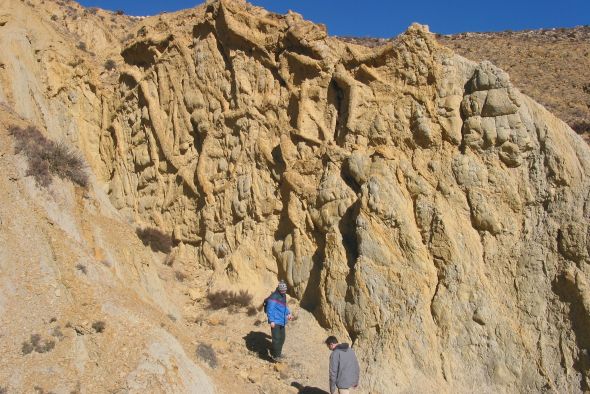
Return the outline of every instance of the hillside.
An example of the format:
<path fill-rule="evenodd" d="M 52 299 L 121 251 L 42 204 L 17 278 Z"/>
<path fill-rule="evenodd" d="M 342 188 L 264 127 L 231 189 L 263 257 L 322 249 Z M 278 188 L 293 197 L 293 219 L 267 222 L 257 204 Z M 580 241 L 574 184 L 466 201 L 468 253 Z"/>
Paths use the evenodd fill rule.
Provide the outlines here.
<path fill-rule="evenodd" d="M 590 202 L 590 148 L 569 126 L 518 89 L 508 73 L 489 61 L 475 62 L 454 52 L 424 26 L 414 25 L 394 40 L 372 47 L 338 39 L 294 12 L 279 16 L 240 0 L 217 0 L 186 10 L 141 19 L 99 10 L 86 10 L 72 2 L 0 0 L 0 170 L 9 177 L 0 181 L 0 270 L 1 349 L 0 392 L 187 392 L 304 393 L 325 391 L 328 351 L 321 341 L 330 333 L 353 345 L 361 363 L 361 393 L 433 392 L 584 392 L 590 389 Z M 286 361 L 274 364 L 266 356 L 268 326 L 258 307 L 280 277 L 289 284 L 290 304 L 297 318 L 287 330 Z"/>
<path fill-rule="evenodd" d="M 562 119 L 590 143 L 590 71 L 590 26 L 583 26 L 574 28 L 567 28 L 479 33 L 474 32 L 449 35 L 435 35 L 438 41 L 463 56 L 477 62 L 487 60 L 510 73 L 512 82 L 524 93 L 531 97 Z M 390 41 L 386 39 L 358 38 L 341 38 L 347 41 L 374 47 L 383 45 Z"/>

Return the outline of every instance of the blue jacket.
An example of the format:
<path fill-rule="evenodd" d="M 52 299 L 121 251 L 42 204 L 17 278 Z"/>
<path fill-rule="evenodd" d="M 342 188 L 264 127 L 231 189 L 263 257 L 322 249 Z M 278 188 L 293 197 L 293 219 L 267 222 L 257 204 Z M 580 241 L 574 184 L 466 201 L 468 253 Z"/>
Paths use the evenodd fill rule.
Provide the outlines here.
<path fill-rule="evenodd" d="M 266 310 L 268 319 L 268 323 L 276 323 L 274 324 L 285 326 L 287 322 L 287 316 L 291 314 L 291 313 L 287 305 L 286 295 L 282 295 L 279 291 L 275 291 L 266 299 L 267 305 Z"/>

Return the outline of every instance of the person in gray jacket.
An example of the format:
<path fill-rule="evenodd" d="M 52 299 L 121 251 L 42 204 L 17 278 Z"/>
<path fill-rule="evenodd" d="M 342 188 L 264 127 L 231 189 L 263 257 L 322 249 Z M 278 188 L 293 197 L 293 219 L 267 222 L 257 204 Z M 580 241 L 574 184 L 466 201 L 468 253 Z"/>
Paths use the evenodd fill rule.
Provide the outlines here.
<path fill-rule="evenodd" d="M 346 343 L 339 344 L 336 336 L 329 336 L 325 342 L 331 351 L 329 369 L 329 376 L 330 394 L 350 394 L 350 388 L 357 388 L 359 381 L 359 364 L 354 350 Z"/>

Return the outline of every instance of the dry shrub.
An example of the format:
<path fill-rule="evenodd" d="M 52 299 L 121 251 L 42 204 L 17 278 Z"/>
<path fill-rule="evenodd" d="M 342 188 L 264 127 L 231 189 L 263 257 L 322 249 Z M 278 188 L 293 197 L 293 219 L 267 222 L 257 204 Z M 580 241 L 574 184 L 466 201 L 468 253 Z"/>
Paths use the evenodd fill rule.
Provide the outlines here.
<path fill-rule="evenodd" d="M 202 360 L 208 364 L 212 368 L 216 368 L 218 364 L 216 354 L 214 350 L 210 344 L 200 343 L 197 347 L 196 352 L 197 356 Z"/>
<path fill-rule="evenodd" d="M 150 227 L 147 227 L 142 229 L 137 227 L 136 232 L 137 236 L 140 238 L 145 246 L 149 246 L 155 252 L 170 253 L 172 248 L 172 237 L 169 235 L 164 233 L 158 229 Z"/>
<path fill-rule="evenodd" d="M 257 308 L 253 306 L 249 306 L 247 310 L 247 315 L 251 317 L 256 315 L 257 313 Z"/>
<path fill-rule="evenodd" d="M 60 327 L 59 326 L 55 326 L 57 327 L 54 327 L 51 333 L 52 336 L 57 338 L 61 340 L 64 336 L 62 332 Z"/>
<path fill-rule="evenodd" d="M 83 51 L 87 51 L 87 46 L 85 42 L 81 41 L 77 44 L 77 48 Z"/>
<path fill-rule="evenodd" d="M 209 302 L 209 308 L 216 310 L 229 307 L 246 307 L 250 306 L 253 298 L 247 291 L 241 290 L 237 293 L 233 291 L 224 290 L 216 292 L 210 293 L 206 296 Z"/>
<path fill-rule="evenodd" d="M 84 274 L 86 275 L 87 274 L 87 270 L 86 266 L 80 263 L 76 265 L 76 269 L 80 271 Z"/>
<path fill-rule="evenodd" d="M 96 321 L 92 324 L 92 328 L 98 333 L 102 333 L 105 329 L 106 327 L 106 323 L 103 321 Z"/>
<path fill-rule="evenodd" d="M 51 351 L 55 346 L 55 342 L 52 340 L 46 340 L 42 341 L 40 334 L 31 334 L 29 341 L 23 342 L 21 350 L 24 356 L 34 351 L 41 353 L 45 353 Z"/>
<path fill-rule="evenodd" d="M 116 62 L 112 59 L 107 59 L 104 64 L 104 68 L 109 71 L 111 71 L 115 69 L 116 67 Z"/>
<path fill-rule="evenodd" d="M 571 123 L 571 128 L 579 134 L 588 133 L 590 133 L 590 122 L 588 121 L 577 121 L 572 124 Z"/>
<path fill-rule="evenodd" d="M 88 186 L 88 176 L 86 170 L 86 165 L 80 154 L 62 142 L 55 142 L 45 137 L 37 128 L 29 126 L 25 129 L 16 126 L 12 126 L 9 130 L 10 134 L 15 138 L 15 148 L 16 152 L 27 156 L 28 165 L 27 176 L 33 176 L 40 186 L 47 187 L 51 184 L 54 175 L 72 182 L 85 188 Z"/>
<path fill-rule="evenodd" d="M 180 282 L 184 282 L 184 281 L 187 277 L 183 272 L 179 271 L 175 271 L 175 276 L 176 280 Z"/>

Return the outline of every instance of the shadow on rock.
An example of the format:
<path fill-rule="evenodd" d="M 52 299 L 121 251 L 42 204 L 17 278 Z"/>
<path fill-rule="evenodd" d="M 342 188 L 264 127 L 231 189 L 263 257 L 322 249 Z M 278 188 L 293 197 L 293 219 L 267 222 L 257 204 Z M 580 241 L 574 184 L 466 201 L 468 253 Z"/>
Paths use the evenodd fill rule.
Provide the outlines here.
<path fill-rule="evenodd" d="M 259 358 L 268 361 L 273 361 L 269 355 L 269 350 L 271 346 L 270 335 L 266 333 L 258 331 L 252 331 L 242 338 L 245 340 L 245 343 L 248 350 L 257 353 Z"/>
<path fill-rule="evenodd" d="M 297 394 L 330 394 L 326 391 L 318 388 L 317 387 L 305 386 L 297 382 L 292 382 L 290 386 L 294 387 L 299 390 Z"/>

